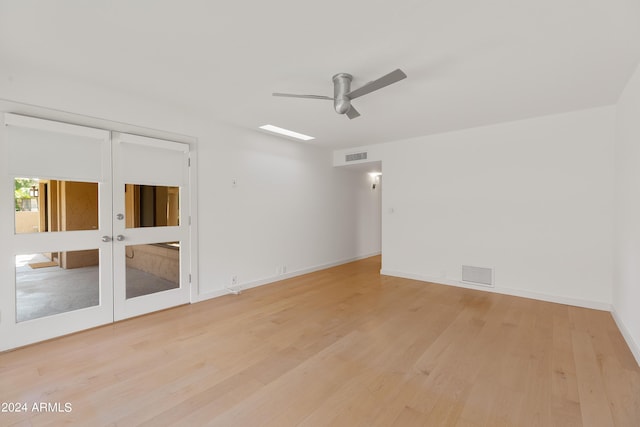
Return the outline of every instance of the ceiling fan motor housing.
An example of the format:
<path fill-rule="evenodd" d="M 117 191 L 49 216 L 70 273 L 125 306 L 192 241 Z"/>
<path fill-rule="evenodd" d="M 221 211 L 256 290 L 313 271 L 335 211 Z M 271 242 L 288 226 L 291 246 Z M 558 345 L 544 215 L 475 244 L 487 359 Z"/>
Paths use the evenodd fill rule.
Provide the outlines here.
<path fill-rule="evenodd" d="M 350 87 L 352 79 L 352 75 L 345 73 L 340 73 L 333 76 L 334 90 L 334 107 L 336 112 L 340 114 L 344 114 L 348 112 L 351 107 L 350 100 L 345 94 L 350 93 Z"/>

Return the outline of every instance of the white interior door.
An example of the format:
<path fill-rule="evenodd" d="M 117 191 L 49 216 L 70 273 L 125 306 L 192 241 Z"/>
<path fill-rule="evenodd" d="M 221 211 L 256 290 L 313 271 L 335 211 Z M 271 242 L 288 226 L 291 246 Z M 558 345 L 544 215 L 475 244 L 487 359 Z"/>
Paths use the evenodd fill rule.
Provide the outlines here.
<path fill-rule="evenodd" d="M 118 320 L 182 304 L 188 303 L 190 298 L 189 279 L 189 176 L 189 146 L 185 144 L 114 132 L 112 142 L 114 167 L 113 190 L 114 319 Z"/>
<path fill-rule="evenodd" d="M 11 348 L 89 328 L 113 321 L 112 246 L 103 236 L 112 236 L 112 192 L 110 131 L 101 130 L 6 113 L 4 138 L 8 175 L 6 184 L 15 189 L 10 200 L 1 205 L 15 221 L 3 226 L 6 242 L 9 246 L 7 273 L 0 288 L 0 308 L 2 312 L 2 339 L 0 350 Z"/>

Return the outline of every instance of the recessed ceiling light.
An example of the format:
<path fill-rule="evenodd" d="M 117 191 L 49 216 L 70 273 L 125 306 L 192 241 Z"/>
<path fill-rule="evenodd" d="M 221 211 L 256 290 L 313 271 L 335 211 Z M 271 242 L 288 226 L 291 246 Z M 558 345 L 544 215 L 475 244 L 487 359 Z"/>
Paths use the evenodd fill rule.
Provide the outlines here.
<path fill-rule="evenodd" d="M 268 124 L 266 125 L 260 126 L 260 129 L 279 134 L 306 141 L 311 140 L 316 138 L 289 130 Z"/>

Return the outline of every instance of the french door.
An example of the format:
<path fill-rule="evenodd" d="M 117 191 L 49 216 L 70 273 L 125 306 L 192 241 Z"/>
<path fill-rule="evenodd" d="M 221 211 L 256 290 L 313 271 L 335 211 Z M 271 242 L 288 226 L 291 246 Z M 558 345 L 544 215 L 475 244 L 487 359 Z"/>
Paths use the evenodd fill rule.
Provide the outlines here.
<path fill-rule="evenodd" d="M 113 133 L 114 185 L 113 199 L 114 215 L 113 225 L 114 243 L 114 319 L 119 320 L 189 302 L 189 280 L 188 261 L 189 249 L 188 176 L 189 148 L 187 144 L 159 140 L 127 134 Z"/>
<path fill-rule="evenodd" d="M 3 227 L 8 245 L 6 261 L 12 265 L 0 284 L 0 309 L 2 313 L 0 324 L 0 351 L 189 302 L 189 214 L 188 145 L 6 113 L 4 139 L 9 175 L 6 182 L 13 188 L 13 196 L 7 208 L 11 209 L 14 222 Z"/>

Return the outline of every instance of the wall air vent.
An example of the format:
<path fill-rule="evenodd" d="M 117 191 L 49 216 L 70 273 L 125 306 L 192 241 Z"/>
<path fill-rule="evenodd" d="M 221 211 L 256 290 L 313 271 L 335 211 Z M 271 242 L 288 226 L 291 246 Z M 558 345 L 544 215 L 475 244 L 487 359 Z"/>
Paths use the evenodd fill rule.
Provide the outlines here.
<path fill-rule="evenodd" d="M 462 281 L 477 285 L 488 286 L 493 287 L 493 269 L 489 268 L 476 267 L 463 265 L 462 268 Z"/>
<path fill-rule="evenodd" d="M 348 154 L 345 157 L 345 161 L 348 162 L 363 160 L 367 160 L 367 152 L 362 152 L 358 153 Z"/>

